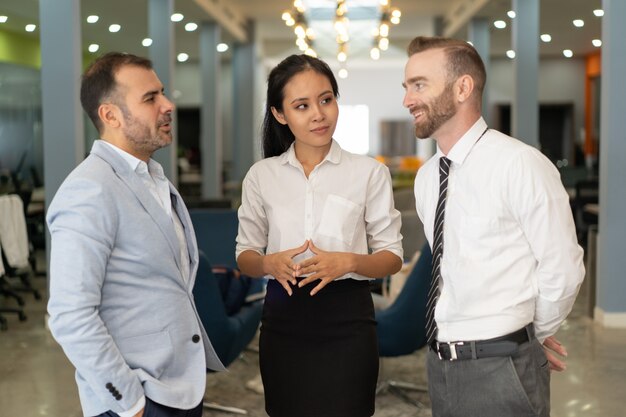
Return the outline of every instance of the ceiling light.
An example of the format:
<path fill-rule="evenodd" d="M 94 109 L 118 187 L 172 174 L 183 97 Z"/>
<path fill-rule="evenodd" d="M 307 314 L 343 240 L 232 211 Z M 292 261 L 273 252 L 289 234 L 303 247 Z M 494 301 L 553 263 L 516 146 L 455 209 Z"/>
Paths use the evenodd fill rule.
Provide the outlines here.
<path fill-rule="evenodd" d="M 380 57 L 380 50 L 377 48 L 375 47 L 370 50 L 370 57 L 374 60 L 378 60 Z"/>
<path fill-rule="evenodd" d="M 86 20 L 87 22 L 92 24 L 97 22 L 99 20 L 99 16 L 95 15 L 91 15 L 86 18 Z"/>
<path fill-rule="evenodd" d="M 584 21 L 581 19 L 576 19 L 574 20 L 573 21 L 573 25 L 580 28 L 584 26 Z"/>
<path fill-rule="evenodd" d="M 25 26 L 25 30 L 28 32 L 34 32 L 36 29 L 36 25 L 34 24 L 28 24 Z"/>
<path fill-rule="evenodd" d="M 184 15 L 180 13 L 175 13 L 171 15 L 171 21 L 174 22 L 179 22 L 183 20 L 184 19 Z"/>
<path fill-rule="evenodd" d="M 179 62 L 184 62 L 188 60 L 189 59 L 189 55 L 185 53 L 179 53 L 177 56 L 178 63 Z"/>
<path fill-rule="evenodd" d="M 516 16 L 516 12 L 513 10 L 509 10 L 507 13 L 508 17 L 512 19 L 514 19 Z"/>
<path fill-rule="evenodd" d="M 552 38 L 550 34 L 542 34 L 540 37 L 540 38 L 543 42 L 547 43 L 551 42 Z"/>
<path fill-rule="evenodd" d="M 192 32 L 196 30 L 197 30 L 198 26 L 197 24 L 193 22 L 190 22 L 185 25 L 185 30 L 188 32 Z"/>
<path fill-rule="evenodd" d="M 90 44 L 88 47 L 88 51 L 92 53 L 94 53 L 98 51 L 99 49 L 99 45 L 97 44 Z"/>
<path fill-rule="evenodd" d="M 389 39 L 387 38 L 380 38 L 378 46 L 379 46 L 380 50 L 385 51 L 388 49 L 389 45 Z"/>
<path fill-rule="evenodd" d="M 511 59 L 515 58 L 516 54 L 514 50 L 507 50 L 506 53 L 507 57 Z"/>
<path fill-rule="evenodd" d="M 507 25 L 505 21 L 501 20 L 497 20 L 493 23 L 495 27 L 499 29 L 503 29 L 506 28 Z"/>
<path fill-rule="evenodd" d="M 142 45 L 145 47 L 147 47 L 151 46 L 153 42 L 151 38 L 144 38 L 142 41 Z"/>
<path fill-rule="evenodd" d="M 344 79 L 348 77 L 348 73 L 347 69 L 343 68 L 341 68 L 338 72 L 338 76 L 343 79 Z"/>
<path fill-rule="evenodd" d="M 0 15 L 0 23 L 5 23 L 8 19 L 8 17 L 4 15 Z"/>
<path fill-rule="evenodd" d="M 604 10 L 600 9 L 595 9 L 593 12 L 595 16 L 600 17 L 604 16 Z"/>
<path fill-rule="evenodd" d="M 118 24 L 111 24 L 109 27 L 109 31 L 113 33 L 119 32 L 121 28 L 122 27 Z"/>
<path fill-rule="evenodd" d="M 573 54 L 572 50 L 568 49 L 564 49 L 566 50 L 563 50 L 563 55 L 568 58 L 570 58 L 574 55 Z"/>
<path fill-rule="evenodd" d="M 219 52 L 226 52 L 229 48 L 229 46 L 225 43 L 220 43 L 216 46 L 216 50 Z"/>
<path fill-rule="evenodd" d="M 593 38 L 592 43 L 595 47 L 601 47 L 602 45 L 602 41 L 599 39 L 594 39 Z"/>

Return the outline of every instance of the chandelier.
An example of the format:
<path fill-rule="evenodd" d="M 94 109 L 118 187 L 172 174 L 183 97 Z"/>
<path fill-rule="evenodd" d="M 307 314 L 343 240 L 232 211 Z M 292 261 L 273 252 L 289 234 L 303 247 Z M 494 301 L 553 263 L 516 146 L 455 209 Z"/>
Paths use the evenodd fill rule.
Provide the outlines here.
<path fill-rule="evenodd" d="M 314 47 L 315 39 L 315 34 L 311 26 L 315 26 L 317 33 L 321 33 L 318 39 L 323 50 L 323 44 L 334 37 L 336 45 L 336 57 L 342 67 L 345 67 L 349 51 L 348 45 L 352 36 L 355 40 L 357 51 L 370 48 L 370 57 L 375 60 L 379 59 L 382 51 L 386 51 L 389 46 L 389 33 L 392 25 L 397 25 L 400 21 L 401 13 L 399 9 L 391 7 L 390 0 L 363 0 L 357 1 L 337 0 L 333 10 L 325 6 L 320 8 L 314 0 L 294 0 L 291 9 L 283 12 L 282 18 L 287 26 L 292 27 L 296 36 L 296 44 L 301 51 L 312 56 L 318 55 Z M 353 17 L 358 33 L 350 33 L 350 21 L 348 10 L 348 3 L 353 4 L 355 13 Z M 363 32 L 372 37 L 371 47 L 362 46 Z M 368 26 L 371 21 L 371 36 L 369 28 L 364 31 L 358 29 L 364 25 Z M 330 35 L 328 31 L 331 21 L 334 35 Z M 325 33 L 323 27 L 328 28 Z"/>

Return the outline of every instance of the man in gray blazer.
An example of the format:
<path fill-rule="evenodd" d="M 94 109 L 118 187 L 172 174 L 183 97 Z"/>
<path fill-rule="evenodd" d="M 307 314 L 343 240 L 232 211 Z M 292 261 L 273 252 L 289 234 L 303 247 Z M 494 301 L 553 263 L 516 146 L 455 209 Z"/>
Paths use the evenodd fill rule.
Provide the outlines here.
<path fill-rule="evenodd" d="M 50 295 L 48 307 L 50 330 L 76 369 L 76 377 L 83 413 L 87 416 L 188 416 L 201 417 L 207 369 L 224 370 L 197 315 L 192 293 L 198 262 L 198 252 L 193 228 L 186 208 L 178 192 L 164 175 L 161 166 L 150 158 L 154 151 L 171 143 L 173 104 L 165 97 L 163 87 L 148 60 L 130 54 L 109 53 L 95 61 L 84 73 L 81 86 L 81 103 L 102 137 L 94 143 L 90 154 L 64 181 L 49 207 L 47 219 L 51 237 Z"/>

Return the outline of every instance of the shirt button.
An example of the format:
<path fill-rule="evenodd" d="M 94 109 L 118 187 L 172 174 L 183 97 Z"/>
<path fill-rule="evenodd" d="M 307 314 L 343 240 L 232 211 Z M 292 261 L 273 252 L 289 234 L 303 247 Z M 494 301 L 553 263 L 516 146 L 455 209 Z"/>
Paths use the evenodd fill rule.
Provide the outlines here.
<path fill-rule="evenodd" d="M 192 338 L 192 342 L 194 343 L 198 343 L 200 340 L 200 336 L 196 334 L 194 334 Z"/>

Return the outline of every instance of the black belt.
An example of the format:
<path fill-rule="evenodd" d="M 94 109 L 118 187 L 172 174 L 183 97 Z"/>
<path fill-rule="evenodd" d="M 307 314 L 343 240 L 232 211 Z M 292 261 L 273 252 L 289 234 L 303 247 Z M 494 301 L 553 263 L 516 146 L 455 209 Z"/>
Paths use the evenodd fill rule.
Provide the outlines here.
<path fill-rule="evenodd" d="M 438 354 L 439 359 L 444 360 L 455 360 L 478 359 L 488 357 L 510 356 L 518 352 L 519 345 L 529 341 L 534 335 L 534 329 L 532 324 L 530 324 L 519 330 L 503 336 L 485 340 L 474 341 L 441 342 L 433 341 L 430 345 L 430 349 Z"/>

